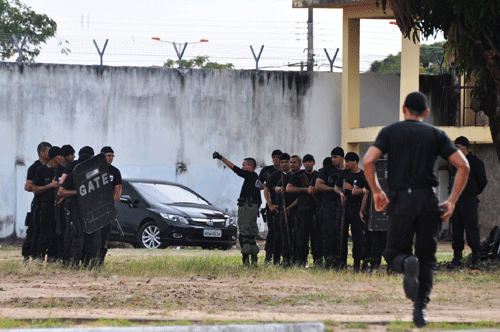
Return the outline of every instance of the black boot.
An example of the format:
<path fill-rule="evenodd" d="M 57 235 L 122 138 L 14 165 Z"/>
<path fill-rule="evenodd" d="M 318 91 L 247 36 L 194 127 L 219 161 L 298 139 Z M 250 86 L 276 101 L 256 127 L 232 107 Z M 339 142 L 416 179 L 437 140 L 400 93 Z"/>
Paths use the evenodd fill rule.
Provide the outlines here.
<path fill-rule="evenodd" d="M 251 265 L 253 266 L 257 266 L 258 258 L 259 257 L 255 254 L 251 255 Z"/>
<path fill-rule="evenodd" d="M 419 328 L 426 326 L 429 323 L 426 314 L 426 305 L 423 301 L 417 300 L 414 305 L 413 314 L 413 321 L 416 327 Z"/>
<path fill-rule="evenodd" d="M 280 265 L 280 255 L 278 255 L 274 254 L 273 257 L 273 265 L 278 266 Z"/>
<path fill-rule="evenodd" d="M 354 261 L 353 268 L 353 272 L 357 273 L 358 272 L 360 271 L 360 267 L 361 263 L 359 259 L 355 259 Z"/>
<path fill-rule="evenodd" d="M 478 252 L 474 252 L 473 251 L 472 256 L 470 267 L 471 270 L 479 270 L 480 268 L 480 259 L 479 254 Z"/>
<path fill-rule="evenodd" d="M 463 265 L 462 260 L 462 253 L 461 251 L 459 252 L 455 252 L 454 254 L 454 258 L 446 265 L 447 269 L 452 270 L 454 270 L 461 267 Z"/>
<path fill-rule="evenodd" d="M 244 266 L 248 266 L 250 265 L 249 258 L 250 255 L 248 254 L 243 254 L 242 256 L 243 264 Z"/>
<path fill-rule="evenodd" d="M 413 301 L 415 301 L 417 297 L 419 288 L 419 283 L 418 279 L 419 275 L 419 262 L 417 256 L 408 256 L 403 263 L 403 274 L 404 272 L 403 284 L 404 290 L 406 297 Z"/>
<path fill-rule="evenodd" d="M 264 260 L 264 265 L 271 265 L 272 263 L 272 253 L 267 253 L 266 251 L 265 262 Z"/>

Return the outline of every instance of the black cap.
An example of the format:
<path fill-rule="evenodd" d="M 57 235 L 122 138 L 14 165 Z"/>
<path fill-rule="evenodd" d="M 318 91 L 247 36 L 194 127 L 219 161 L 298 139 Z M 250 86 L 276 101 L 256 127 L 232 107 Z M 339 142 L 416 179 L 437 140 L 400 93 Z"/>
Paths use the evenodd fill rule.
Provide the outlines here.
<path fill-rule="evenodd" d="M 102 148 L 100 152 L 103 153 L 114 153 L 113 149 L 109 146 L 106 146 Z"/>
<path fill-rule="evenodd" d="M 465 137 L 463 136 L 457 137 L 454 143 L 457 144 L 459 144 L 466 147 L 467 148 L 469 148 L 470 144 L 469 140 Z"/>
<path fill-rule="evenodd" d="M 422 112 L 428 109 L 427 97 L 423 94 L 419 92 L 413 92 L 409 94 L 408 94 L 405 100 L 404 105 L 406 107 L 414 111 L 418 112 Z"/>
<path fill-rule="evenodd" d="M 331 152 L 331 156 L 337 155 L 338 156 L 344 157 L 345 153 L 344 155 L 344 151 L 341 147 L 338 147 L 334 148 Z"/>
<path fill-rule="evenodd" d="M 83 154 L 79 154 L 79 158 L 77 162 L 77 164 L 78 164 L 87 160 L 93 157 L 90 157 L 92 156 L 86 153 L 81 153 Z"/>
<path fill-rule="evenodd" d="M 68 144 L 69 145 L 63 145 L 61 148 L 63 153 L 63 157 L 68 157 L 66 156 L 72 155 L 76 152 L 75 151 L 72 146 Z"/>
<path fill-rule="evenodd" d="M 87 154 L 91 156 L 93 156 L 95 154 L 93 149 L 89 146 L 85 146 L 80 149 L 78 155 L 79 153 L 79 156 L 83 154 Z"/>
<path fill-rule="evenodd" d="M 345 156 L 345 161 L 352 161 L 359 162 L 359 156 L 354 152 L 348 152 Z"/>
<path fill-rule="evenodd" d="M 280 155 L 284 153 L 280 150 L 278 149 L 277 149 L 273 151 L 271 155 L 271 157 L 273 157 L 277 155 L 277 156 L 281 156 Z"/>
<path fill-rule="evenodd" d="M 332 163 L 332 158 L 330 157 L 326 157 L 323 161 L 323 167 L 325 167 L 331 165 L 332 165 L 333 161 Z"/>
<path fill-rule="evenodd" d="M 54 146 L 50 148 L 48 156 L 50 160 L 57 156 L 63 156 L 63 152 L 61 148 L 57 146 Z"/>

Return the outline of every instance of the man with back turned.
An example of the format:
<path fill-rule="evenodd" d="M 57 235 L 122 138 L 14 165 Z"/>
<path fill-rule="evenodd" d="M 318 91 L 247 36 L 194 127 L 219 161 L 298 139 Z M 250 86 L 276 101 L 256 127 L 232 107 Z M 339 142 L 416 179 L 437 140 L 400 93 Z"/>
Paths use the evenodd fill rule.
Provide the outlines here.
<path fill-rule="evenodd" d="M 433 285 L 433 272 L 436 261 L 437 240 L 442 223 L 452 215 L 457 201 L 466 183 L 469 171 L 469 165 L 466 158 L 455 146 L 444 131 L 422 122 L 429 113 L 426 96 L 419 92 L 412 92 L 406 97 L 403 107 L 404 120 L 390 125 L 382 129 L 363 159 L 366 178 L 372 191 L 376 210 L 381 211 L 387 208 L 389 223 L 387 245 L 383 255 L 388 264 L 397 272 L 404 273 L 403 286 L 406 296 L 414 302 L 413 321 L 418 328 L 428 324 L 425 311 Z M 440 205 L 433 189 L 439 184 L 434 172 L 434 165 L 439 155 L 458 169 L 452 191 L 448 199 Z M 382 190 L 375 175 L 375 163 L 383 154 L 388 154 L 388 197 Z M 414 256 L 412 246 L 416 235 Z"/>

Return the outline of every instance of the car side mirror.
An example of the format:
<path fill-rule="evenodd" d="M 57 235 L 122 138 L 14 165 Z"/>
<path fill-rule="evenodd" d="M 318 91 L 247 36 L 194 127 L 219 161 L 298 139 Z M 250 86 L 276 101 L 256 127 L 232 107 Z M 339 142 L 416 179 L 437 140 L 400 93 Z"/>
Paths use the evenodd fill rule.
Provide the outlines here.
<path fill-rule="evenodd" d="M 125 204 L 130 204 L 128 205 L 132 204 L 132 203 L 131 199 L 129 195 L 125 195 L 121 196 L 119 200 L 121 200 L 119 201 Z"/>

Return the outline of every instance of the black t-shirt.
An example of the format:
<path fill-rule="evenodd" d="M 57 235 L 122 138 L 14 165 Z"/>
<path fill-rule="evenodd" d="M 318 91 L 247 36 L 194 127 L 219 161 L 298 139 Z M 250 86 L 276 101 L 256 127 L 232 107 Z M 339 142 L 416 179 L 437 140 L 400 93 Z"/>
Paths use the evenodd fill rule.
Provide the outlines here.
<path fill-rule="evenodd" d="M 353 187 L 356 185 L 361 188 L 364 188 L 366 181 L 363 170 L 357 173 L 353 173 L 346 169 L 339 174 L 336 185 L 342 189 L 344 180 L 348 183 Z M 347 198 L 347 205 L 357 205 L 361 204 L 363 196 L 356 195 L 352 195 L 352 191 L 347 191 L 345 194 Z"/>
<path fill-rule="evenodd" d="M 468 153 L 466 157 L 469 163 L 470 170 L 467 182 L 462 194 L 475 195 L 479 195 L 483 191 L 487 184 L 487 180 L 485 168 L 484 164 L 479 158 L 475 156 L 471 153 Z M 457 170 L 453 165 L 451 170 L 452 178 L 450 189 L 454 182 Z"/>
<path fill-rule="evenodd" d="M 64 181 L 61 185 L 64 189 L 69 190 L 76 190 L 75 184 L 74 181 L 73 173 L 69 173 L 71 174 L 68 174 Z"/>
<path fill-rule="evenodd" d="M 252 198 L 252 201 L 260 206 L 261 200 L 260 192 L 261 184 L 259 180 L 257 173 L 245 170 L 243 170 L 237 166 L 234 166 L 232 169 L 237 175 L 245 179 L 240 193 L 240 198 Z"/>
<path fill-rule="evenodd" d="M 113 190 L 116 185 L 122 185 L 122 181 L 121 172 L 117 168 L 112 165 L 109 165 L 108 169 L 110 174 L 109 178 L 113 188 Z"/>
<path fill-rule="evenodd" d="M 270 194 L 270 196 L 271 202 L 276 205 L 280 205 L 281 203 L 277 201 L 277 196 L 274 189 L 278 184 L 278 181 L 281 180 L 281 171 L 279 170 L 274 172 L 273 172 L 266 182 L 266 189 L 267 187 Z M 281 199 L 281 195 L 279 195 L 280 197 L 280 201 Z"/>
<path fill-rule="evenodd" d="M 318 176 L 318 178 L 323 180 L 327 186 L 331 187 L 333 188 L 338 178 L 338 174 L 342 171 L 338 169 L 333 165 L 328 165 L 321 170 Z M 323 200 L 333 201 L 337 201 L 340 199 L 340 195 L 332 191 L 333 192 L 324 192 Z"/>
<path fill-rule="evenodd" d="M 67 175 L 67 176 L 61 186 L 62 187 L 67 190 L 76 190 L 73 173 L 72 172 Z M 70 196 L 65 199 L 65 204 L 71 205 L 79 210 L 78 199 L 77 195 L 72 195 L 74 196 Z"/>
<path fill-rule="evenodd" d="M 275 165 L 264 166 L 259 174 L 259 179 L 261 183 L 266 183 L 269 178 L 273 173 L 277 171 L 277 169 L 273 166 Z"/>
<path fill-rule="evenodd" d="M 74 160 L 70 162 L 65 169 L 63 173 L 66 174 L 71 174 L 75 167 L 78 163 L 78 161 L 76 160 Z"/>
<path fill-rule="evenodd" d="M 308 188 L 310 184 L 312 179 L 318 172 L 314 171 L 310 174 L 303 170 L 301 170 L 293 174 L 289 182 L 292 185 L 299 188 Z M 298 205 L 313 207 L 316 205 L 313 195 L 306 193 L 298 193 Z"/>
<path fill-rule="evenodd" d="M 317 206 L 319 206 L 323 203 L 322 202 L 324 196 L 324 193 L 320 191 L 317 191 L 314 196 L 316 203 Z M 312 178 L 309 185 L 315 187 L 316 183 L 316 181 L 319 175 L 320 169 Z"/>
<path fill-rule="evenodd" d="M 33 184 L 40 187 L 50 184 L 57 176 L 56 172 L 57 168 L 56 167 L 50 168 L 45 165 L 41 165 L 43 166 L 38 167 L 35 173 Z M 51 202 L 55 201 L 56 188 L 51 188 L 40 194 L 36 196 L 38 196 L 41 202 Z"/>
<path fill-rule="evenodd" d="M 437 179 L 433 171 L 434 165 L 439 155 L 446 160 L 457 150 L 456 146 L 452 143 L 448 136 L 445 132 L 426 123 L 414 120 L 406 120 L 389 125 L 382 129 L 378 135 L 373 145 L 382 151 L 383 154 L 388 154 L 388 189 L 397 190 L 410 188 L 415 189 L 430 189 L 438 185 Z"/>
<path fill-rule="evenodd" d="M 270 177 L 266 183 L 266 187 L 270 190 L 271 195 L 271 199 L 273 203 L 281 207 L 282 205 L 282 194 L 276 194 L 274 190 L 276 186 L 283 186 L 282 179 L 282 171 L 275 171 Z M 294 202 L 298 198 L 297 194 L 291 194 L 287 193 L 285 196 L 285 203 L 287 207 Z M 291 172 L 286 173 L 285 182 L 284 187 L 288 184 L 292 176 Z M 273 199 L 274 196 L 274 201 Z"/>
<path fill-rule="evenodd" d="M 27 177 L 26 180 L 29 181 L 33 181 L 34 179 L 35 173 L 38 167 L 42 166 L 43 164 L 38 160 L 36 160 L 28 169 L 27 173 Z"/>

